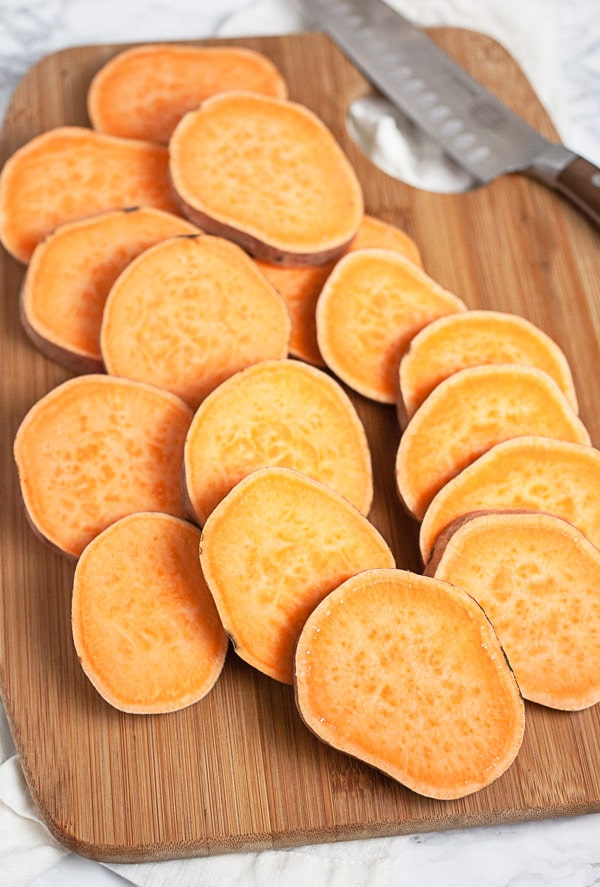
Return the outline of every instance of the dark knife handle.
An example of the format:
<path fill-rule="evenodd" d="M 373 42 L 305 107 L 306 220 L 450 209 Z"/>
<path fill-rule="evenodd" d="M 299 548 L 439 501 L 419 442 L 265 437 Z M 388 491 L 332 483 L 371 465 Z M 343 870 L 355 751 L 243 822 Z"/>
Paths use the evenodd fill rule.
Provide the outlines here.
<path fill-rule="evenodd" d="M 548 184 L 562 194 L 580 209 L 596 227 L 600 228 L 600 169 L 591 162 L 580 156 L 575 156 L 552 178 L 544 177 Z"/>

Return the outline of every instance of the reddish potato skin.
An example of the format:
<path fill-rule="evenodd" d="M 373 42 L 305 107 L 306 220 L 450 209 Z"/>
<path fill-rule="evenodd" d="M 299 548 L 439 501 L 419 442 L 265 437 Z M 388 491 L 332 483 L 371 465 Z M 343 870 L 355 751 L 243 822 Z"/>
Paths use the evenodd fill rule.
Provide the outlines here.
<path fill-rule="evenodd" d="M 455 532 L 470 521 L 471 519 L 490 514 L 519 514 L 542 513 L 526 509 L 506 509 L 501 511 L 485 510 L 480 510 L 469 512 L 454 519 L 444 528 L 438 536 L 434 545 L 432 552 L 423 569 L 423 575 L 429 576 L 435 579 L 435 573 L 441 560 L 446 548 Z"/>
<path fill-rule="evenodd" d="M 82 355 L 62 347 L 56 343 L 40 335 L 30 322 L 24 307 L 23 290 L 22 286 L 19 299 L 21 324 L 29 339 L 40 352 L 50 360 L 79 375 L 89 373 L 104 373 L 105 369 L 102 361 L 91 357 Z"/>
<path fill-rule="evenodd" d="M 281 250 L 276 247 L 257 238 L 242 230 L 218 221 L 214 218 L 189 204 L 181 194 L 177 192 L 171 182 L 174 196 L 181 212 L 187 219 L 207 233 L 233 241 L 253 257 L 274 265 L 279 265 L 287 267 L 308 267 L 318 265 L 323 265 L 340 258 L 345 253 L 352 242 L 354 235 L 338 246 L 319 252 L 302 253 Z"/>

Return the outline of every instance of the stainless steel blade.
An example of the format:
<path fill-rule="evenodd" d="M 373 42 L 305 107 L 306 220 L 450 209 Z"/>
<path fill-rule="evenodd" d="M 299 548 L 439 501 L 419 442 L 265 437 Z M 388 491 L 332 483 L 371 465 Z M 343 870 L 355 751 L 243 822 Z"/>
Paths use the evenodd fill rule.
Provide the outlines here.
<path fill-rule="evenodd" d="M 522 172 L 543 182 L 566 197 L 580 209 L 596 227 L 600 228 L 600 168 L 561 144 L 547 140 L 468 74 L 419 29 L 381 0 L 302 0 L 322 30 L 328 32 L 354 63 L 391 102 L 440 144 L 448 154 L 482 184 L 506 172 Z"/>
<path fill-rule="evenodd" d="M 355 64 L 388 99 L 423 130 L 443 146 L 444 150 L 480 182 L 485 182 L 504 173 L 538 167 L 541 174 L 554 175 L 577 156 L 562 145 L 550 142 L 514 113 L 459 66 L 421 31 L 381 0 L 304 0 L 304 4 L 321 29 L 330 34 Z"/>

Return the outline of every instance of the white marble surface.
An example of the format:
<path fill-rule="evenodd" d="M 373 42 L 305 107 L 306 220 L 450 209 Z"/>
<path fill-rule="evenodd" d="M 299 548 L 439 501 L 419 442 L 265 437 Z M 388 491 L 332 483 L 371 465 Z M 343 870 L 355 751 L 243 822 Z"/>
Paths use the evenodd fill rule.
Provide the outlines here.
<path fill-rule="evenodd" d="M 533 887 L 537 885 L 584 887 L 600 884 L 600 814 L 572 818 L 301 849 L 143 866 L 116 866 L 114 870 L 63 852 L 35 820 L 35 811 L 26 793 L 3 713 L 0 706 L 0 882 L 7 887 L 63 885 L 71 887 L 85 883 L 89 887 L 124 884 L 124 878 L 143 885 L 276 885 L 311 884 L 381 887 L 481 885 L 485 887 Z M 480 0 L 476 5 L 469 0 L 394 0 L 395 4 L 423 24 L 452 24 L 479 28 L 502 40 L 523 67 L 555 122 L 565 143 L 600 164 L 600 0 Z M 77 44 L 117 41 L 198 38 L 215 34 L 283 32 L 299 26 L 298 10 L 287 0 L 154 0 L 119 0 L 118 6 L 105 0 L 0 0 L 0 115 L 5 111 L 12 89 L 31 64 L 53 50 Z"/>

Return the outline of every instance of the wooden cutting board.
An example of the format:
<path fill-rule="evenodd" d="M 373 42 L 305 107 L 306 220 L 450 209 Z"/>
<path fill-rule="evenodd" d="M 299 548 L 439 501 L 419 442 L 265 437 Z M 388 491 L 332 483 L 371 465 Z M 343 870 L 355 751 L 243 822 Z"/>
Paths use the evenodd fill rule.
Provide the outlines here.
<path fill-rule="evenodd" d="M 55 836 L 72 851 L 106 861 L 133 861 L 209 854 L 533 819 L 600 810 L 600 706 L 571 715 L 528 704 L 525 741 L 515 765 L 491 787 L 460 801 L 441 802 L 419 797 L 383 775 L 323 745 L 304 728 L 295 710 L 292 690 L 257 673 L 230 653 L 223 676 L 206 699 L 182 712 L 161 716 L 128 716 L 106 706 L 79 669 L 71 640 L 69 619 L 72 567 L 35 538 L 24 519 L 12 457 L 12 439 L 20 419 L 35 400 L 66 377 L 65 372 L 39 355 L 21 331 L 17 300 L 24 269 L 3 252 L 1 262 L 0 381 L 2 396 L 0 530 L 2 585 L 0 604 L 0 685 L 27 781 L 39 811 Z M 317 111 L 343 144 L 365 188 L 367 211 L 404 227 L 418 241 L 428 273 L 472 306 L 508 310 L 528 317 L 561 344 L 573 368 L 583 418 L 597 447 L 600 443 L 600 259 L 598 234 L 561 199 L 522 177 L 506 177 L 469 194 L 439 195 L 411 188 L 379 172 L 351 141 L 345 129 L 345 111 L 352 100 L 369 92 L 368 84 L 323 34 L 308 34 L 289 37 L 228 41 L 257 48 L 271 57 L 288 80 L 292 97 Z M 2 132 L 1 160 L 38 132 L 58 124 L 86 124 L 85 92 L 92 75 L 120 46 L 93 46 L 67 50 L 46 58 L 25 77 L 14 95 Z M 417 526 L 403 514 L 394 490 L 393 465 L 399 434 L 394 411 L 354 396 L 373 449 L 376 495 L 372 519 L 393 547 L 399 566 L 418 570 Z M 434 39 L 547 136 L 555 135 L 544 112 L 518 68 L 498 44 L 472 31 L 433 30 Z"/>

